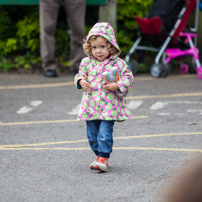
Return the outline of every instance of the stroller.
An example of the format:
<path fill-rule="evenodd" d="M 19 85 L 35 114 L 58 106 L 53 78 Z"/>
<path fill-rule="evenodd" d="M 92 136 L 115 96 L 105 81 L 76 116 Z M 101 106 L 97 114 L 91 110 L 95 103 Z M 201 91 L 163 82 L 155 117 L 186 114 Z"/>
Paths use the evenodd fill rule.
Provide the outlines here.
<path fill-rule="evenodd" d="M 146 17 L 142 18 L 135 16 L 135 18 L 139 27 L 141 34 L 137 39 L 129 51 L 125 58 L 126 63 L 128 64 L 128 68 L 135 74 L 137 74 L 139 69 L 139 65 L 142 61 L 142 54 L 138 54 L 147 51 L 157 52 L 155 59 L 155 63 L 151 66 L 150 71 L 151 75 L 156 78 L 161 77 L 166 77 L 169 73 L 172 68 L 171 60 L 176 58 L 179 59 L 180 65 L 180 70 L 182 74 L 188 73 L 189 72 L 193 73 L 197 73 L 198 78 L 202 80 L 202 69 L 201 64 L 199 60 L 199 53 L 196 47 L 196 34 L 198 26 L 198 13 L 199 11 L 198 6 L 199 0 L 154 0 L 154 3 Z M 187 31 L 187 22 L 192 12 L 196 7 L 195 18 L 195 27 Z M 188 65 L 182 61 L 185 56 L 192 56 L 191 60 Z M 137 50 L 137 55 L 139 55 L 135 61 L 132 57 L 135 50 Z M 144 45 L 140 45 L 141 42 L 144 42 Z M 146 42 L 147 46 L 144 46 Z M 160 63 L 161 57 L 162 59 Z"/>

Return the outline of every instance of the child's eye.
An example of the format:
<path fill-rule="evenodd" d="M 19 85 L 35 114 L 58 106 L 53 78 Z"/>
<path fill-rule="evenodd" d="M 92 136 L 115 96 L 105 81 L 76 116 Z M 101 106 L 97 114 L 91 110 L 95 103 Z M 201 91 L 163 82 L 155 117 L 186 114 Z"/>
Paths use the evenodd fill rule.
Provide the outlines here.
<path fill-rule="evenodd" d="M 106 47 L 105 46 L 101 46 L 102 49 Z"/>
<path fill-rule="evenodd" d="M 94 47 L 93 45 L 92 49 L 96 49 L 95 45 Z"/>

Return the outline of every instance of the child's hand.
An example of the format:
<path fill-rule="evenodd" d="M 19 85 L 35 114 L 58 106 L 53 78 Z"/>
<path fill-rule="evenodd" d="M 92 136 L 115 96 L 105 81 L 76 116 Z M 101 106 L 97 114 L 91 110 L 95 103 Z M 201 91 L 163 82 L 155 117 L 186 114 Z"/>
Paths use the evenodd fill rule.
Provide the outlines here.
<path fill-rule="evenodd" d="M 85 90 L 90 90 L 91 87 L 90 86 L 88 82 L 87 81 L 87 77 L 85 74 L 85 77 L 79 81 L 80 86 Z"/>
<path fill-rule="evenodd" d="M 103 86 L 103 88 L 108 89 L 106 90 L 114 91 L 118 89 L 118 87 L 116 83 L 114 82 L 110 83 L 108 83 L 108 84 Z"/>

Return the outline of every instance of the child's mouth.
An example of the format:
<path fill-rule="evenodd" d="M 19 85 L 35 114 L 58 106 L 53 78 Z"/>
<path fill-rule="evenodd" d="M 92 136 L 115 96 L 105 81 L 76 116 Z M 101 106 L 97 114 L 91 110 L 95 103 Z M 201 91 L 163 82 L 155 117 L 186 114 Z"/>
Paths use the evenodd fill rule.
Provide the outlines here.
<path fill-rule="evenodd" d="M 101 55 L 102 56 L 96 56 L 100 58 L 103 56 Z"/>

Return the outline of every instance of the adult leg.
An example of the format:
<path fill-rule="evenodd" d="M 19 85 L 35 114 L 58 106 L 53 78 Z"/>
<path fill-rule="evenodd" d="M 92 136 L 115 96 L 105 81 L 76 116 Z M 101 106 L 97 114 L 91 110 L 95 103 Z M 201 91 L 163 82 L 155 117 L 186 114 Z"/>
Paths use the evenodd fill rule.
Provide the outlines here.
<path fill-rule="evenodd" d="M 56 70 L 55 53 L 55 30 L 57 22 L 58 12 L 60 6 L 61 0 L 40 0 L 40 43 L 41 59 L 42 57 L 44 71 L 49 70 Z"/>
<path fill-rule="evenodd" d="M 111 151 L 112 153 L 113 139 L 113 131 L 114 121 L 109 121 L 101 120 L 100 127 L 99 126 L 98 141 L 98 148 L 99 156 L 107 158 L 111 157 L 110 156 Z"/>
<path fill-rule="evenodd" d="M 79 66 L 81 61 L 83 57 L 85 57 L 82 46 L 84 37 L 85 37 L 85 16 L 86 4 L 86 0 L 64 0 L 65 4 L 65 9 L 67 16 L 67 21 L 69 25 L 71 31 L 70 54 L 70 60 L 71 70 L 73 74 L 76 74 L 78 71 Z"/>
<path fill-rule="evenodd" d="M 87 132 L 88 140 L 92 150 L 96 155 L 97 156 L 99 155 L 98 151 L 98 147 L 97 136 L 99 132 L 100 120 L 95 120 L 91 121 L 86 121 L 87 127 Z"/>

